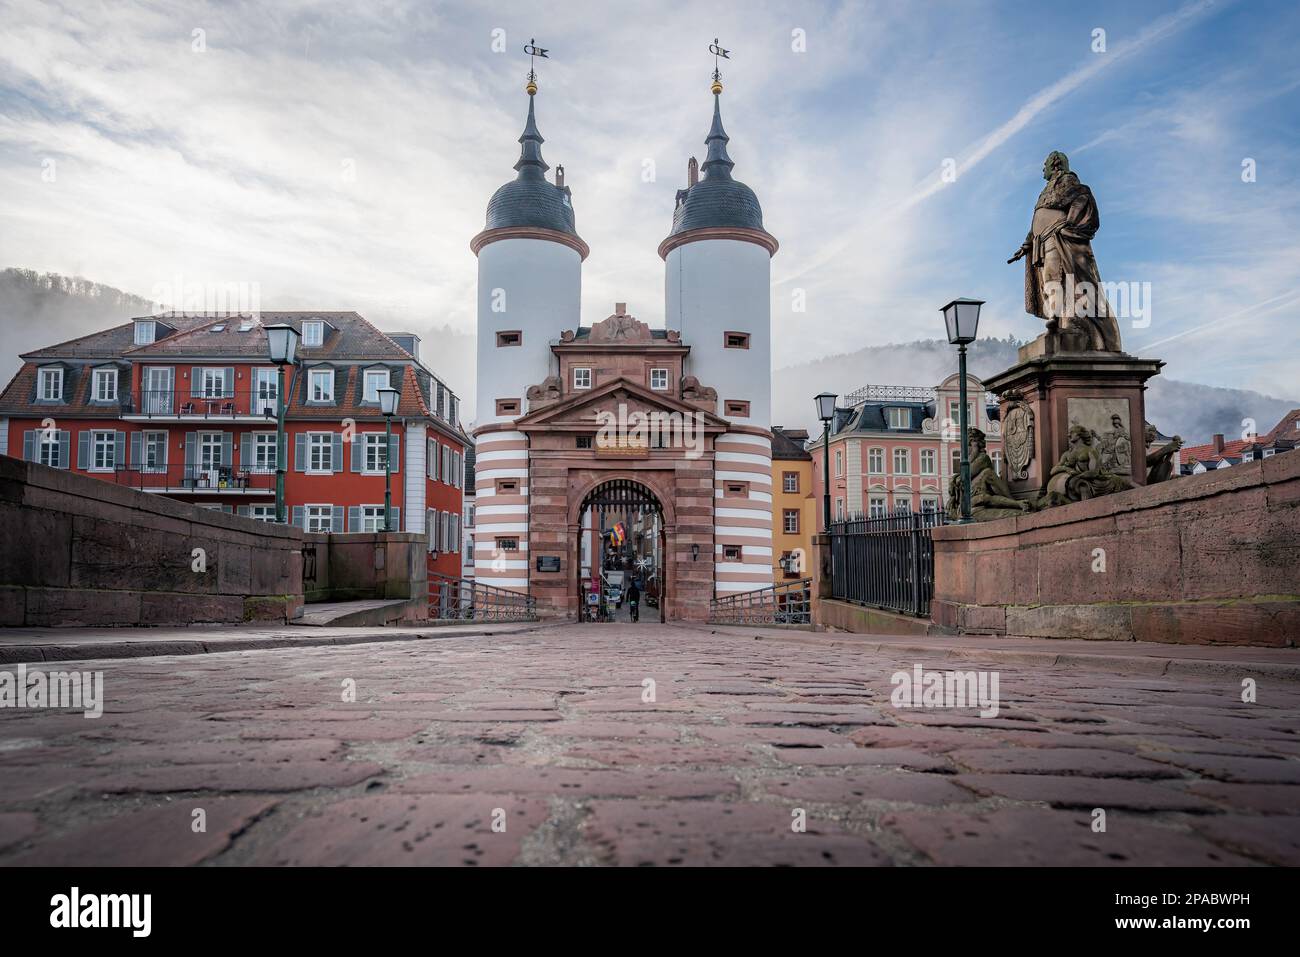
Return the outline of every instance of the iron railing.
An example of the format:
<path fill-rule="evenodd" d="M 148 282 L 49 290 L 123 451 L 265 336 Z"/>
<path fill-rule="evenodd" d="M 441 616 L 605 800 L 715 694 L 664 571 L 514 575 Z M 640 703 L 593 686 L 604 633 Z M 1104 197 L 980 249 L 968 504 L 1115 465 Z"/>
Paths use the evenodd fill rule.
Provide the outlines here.
<path fill-rule="evenodd" d="M 273 466 L 266 467 L 207 465 L 193 463 L 161 466 L 138 464 L 118 467 L 110 476 L 114 484 L 144 491 L 168 492 L 273 494 L 275 485 L 275 470 Z"/>
<path fill-rule="evenodd" d="M 811 578 L 806 578 L 748 591 L 713 598 L 710 602 L 710 622 L 721 624 L 758 624 L 803 625 L 811 624 Z"/>
<path fill-rule="evenodd" d="M 535 598 L 524 593 L 480 583 L 470 579 L 430 571 L 428 577 L 430 618 L 440 620 L 486 621 L 530 621 L 536 619 Z"/>
<path fill-rule="evenodd" d="M 934 582 L 932 528 L 946 523 L 944 512 L 912 512 L 908 511 L 873 518 L 857 517 L 831 523 L 828 533 L 831 553 L 831 598 L 920 617 L 928 617 Z"/>
<path fill-rule="evenodd" d="M 263 389 L 244 389 L 240 390 L 216 388 L 204 389 L 201 384 L 197 391 L 186 388 L 159 390 L 140 389 L 138 410 L 134 410 L 129 414 L 170 419 L 229 419 L 255 417 L 274 422 L 278 413 L 277 399 L 274 394 Z"/>

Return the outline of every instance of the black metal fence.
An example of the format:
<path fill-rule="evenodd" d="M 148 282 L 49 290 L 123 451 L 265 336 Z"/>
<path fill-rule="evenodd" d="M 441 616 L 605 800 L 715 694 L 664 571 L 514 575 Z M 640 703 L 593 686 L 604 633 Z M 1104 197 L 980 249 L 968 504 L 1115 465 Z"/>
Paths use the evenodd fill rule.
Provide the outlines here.
<path fill-rule="evenodd" d="M 861 516 L 831 523 L 829 531 L 832 567 L 831 598 L 921 617 L 929 616 L 934 580 L 932 528 L 947 523 L 943 512 L 897 512 L 885 516 L 870 518 Z"/>
<path fill-rule="evenodd" d="M 440 620 L 493 621 L 530 621 L 536 619 L 535 599 L 525 593 L 478 583 L 473 580 L 429 571 L 428 577 L 430 618 Z"/>
<path fill-rule="evenodd" d="M 723 624 L 767 624 L 800 625 L 811 624 L 811 579 L 801 579 L 738 593 L 713 598 L 710 603 L 710 622 Z"/>

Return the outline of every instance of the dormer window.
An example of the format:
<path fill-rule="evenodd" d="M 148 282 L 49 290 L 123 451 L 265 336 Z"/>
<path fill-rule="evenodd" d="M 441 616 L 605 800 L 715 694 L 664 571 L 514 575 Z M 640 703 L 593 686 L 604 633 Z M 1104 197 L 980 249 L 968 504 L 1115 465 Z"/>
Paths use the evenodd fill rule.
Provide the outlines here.
<path fill-rule="evenodd" d="M 582 367 L 573 369 L 573 388 L 576 390 L 584 390 L 591 389 L 592 385 L 592 372 L 591 368 Z"/>
<path fill-rule="evenodd" d="M 318 347 L 323 344 L 324 332 L 324 323 L 321 319 L 302 322 L 302 344 L 306 347 Z"/>
<path fill-rule="evenodd" d="M 117 400 L 118 371 L 114 369 L 95 369 L 93 379 L 93 397 L 95 401 L 104 402 L 112 402 Z"/>
<path fill-rule="evenodd" d="M 390 386 L 390 377 L 387 368 L 378 370 L 369 370 L 365 371 L 363 401 L 377 403 L 379 400 L 378 389 Z"/>
<path fill-rule="evenodd" d="M 322 370 L 309 370 L 309 402 L 333 402 L 334 396 L 334 372 L 331 368 Z"/>
<path fill-rule="evenodd" d="M 39 372 L 37 398 L 42 401 L 63 401 L 63 369 L 60 367 L 42 368 Z"/>
<path fill-rule="evenodd" d="M 910 427 L 910 410 L 905 408 L 888 408 L 887 413 L 888 428 L 893 429 L 906 429 Z"/>
<path fill-rule="evenodd" d="M 140 345 L 151 344 L 156 341 L 156 323 L 152 320 L 137 320 L 134 325 L 134 345 Z"/>

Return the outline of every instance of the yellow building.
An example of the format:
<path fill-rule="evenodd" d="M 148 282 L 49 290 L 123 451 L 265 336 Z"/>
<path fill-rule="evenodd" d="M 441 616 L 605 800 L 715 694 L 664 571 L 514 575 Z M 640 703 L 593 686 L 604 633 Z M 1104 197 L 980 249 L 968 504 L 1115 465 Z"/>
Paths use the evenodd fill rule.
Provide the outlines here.
<path fill-rule="evenodd" d="M 804 448 L 809 435 L 805 429 L 785 429 L 775 425 L 772 430 L 773 548 L 771 555 L 776 583 L 810 576 L 812 566 L 812 538 L 817 529 L 817 510 L 813 490 L 812 457 Z"/>

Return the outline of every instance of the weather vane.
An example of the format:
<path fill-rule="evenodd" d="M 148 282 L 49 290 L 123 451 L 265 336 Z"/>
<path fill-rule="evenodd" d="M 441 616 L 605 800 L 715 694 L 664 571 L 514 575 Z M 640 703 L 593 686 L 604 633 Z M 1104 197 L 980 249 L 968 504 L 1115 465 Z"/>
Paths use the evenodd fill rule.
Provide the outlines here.
<path fill-rule="evenodd" d="M 534 38 L 530 38 L 529 43 L 524 46 L 524 52 L 530 56 L 530 68 L 526 90 L 530 96 L 536 93 L 537 89 L 535 67 L 535 57 L 548 58 L 548 50 L 537 46 Z"/>
<path fill-rule="evenodd" d="M 712 89 L 713 93 L 718 94 L 722 92 L 721 75 L 719 67 L 720 58 L 730 59 L 730 51 L 721 47 L 718 38 L 715 38 L 713 42 L 709 47 L 710 52 L 714 54 L 715 58 L 715 69 L 712 76 L 713 80 Z"/>

